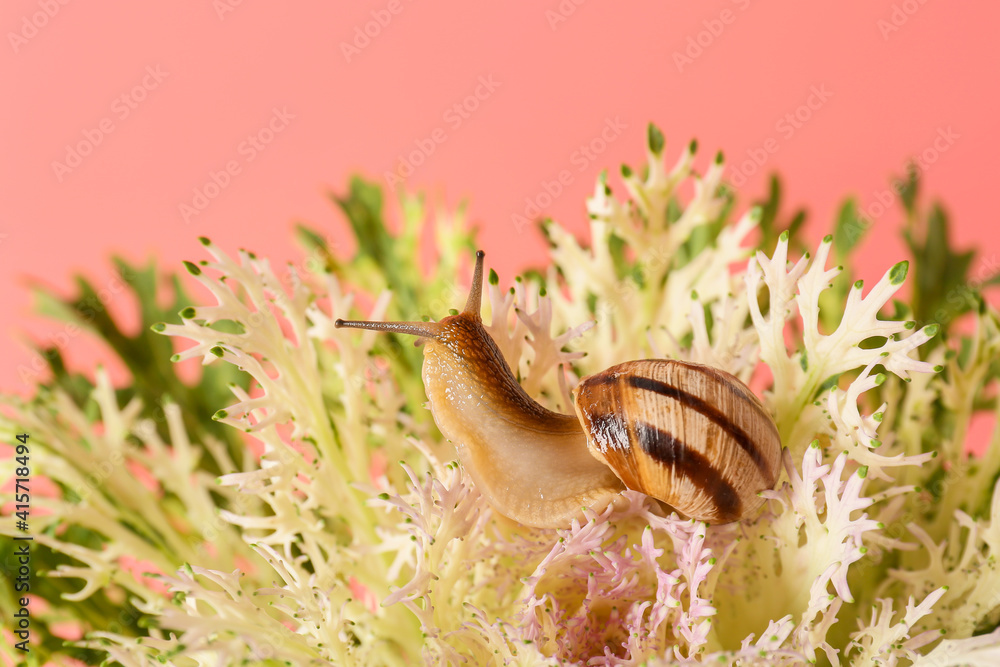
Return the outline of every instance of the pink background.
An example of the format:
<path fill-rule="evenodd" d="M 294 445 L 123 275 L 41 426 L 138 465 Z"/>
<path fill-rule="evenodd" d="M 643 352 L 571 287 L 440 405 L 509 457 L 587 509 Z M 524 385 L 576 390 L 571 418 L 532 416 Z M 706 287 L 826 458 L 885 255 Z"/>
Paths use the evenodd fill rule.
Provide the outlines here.
<path fill-rule="evenodd" d="M 324 3 L 225 0 L 173 3 L 7 0 L 0 5 L 2 102 L 0 109 L 0 336 L 0 390 L 26 392 L 17 370 L 33 363 L 24 339 L 49 340 L 62 328 L 31 316 L 26 279 L 31 276 L 69 294 L 73 272 L 84 271 L 99 288 L 112 284 L 111 254 L 179 269 L 181 259 L 203 259 L 196 236 L 207 235 L 227 250 L 245 246 L 280 261 L 301 256 L 290 233 L 295 220 L 319 225 L 347 255 L 346 224 L 324 196 L 328 190 L 342 192 L 354 171 L 379 179 L 430 137 L 443 139 L 404 182 L 452 208 L 466 198 L 483 247 L 503 278 L 545 257 L 544 243 L 533 225 L 520 230 L 510 221 L 564 169 L 570 173 L 570 184 L 541 211 L 584 235 L 584 202 L 600 169 L 642 162 L 646 122 L 655 121 L 667 135 L 669 163 L 692 137 L 700 140 L 702 168 L 720 148 L 737 168 L 766 145 L 776 151 L 740 186 L 741 209 L 765 192 L 765 172 L 781 172 L 791 206 L 809 205 L 811 244 L 827 232 L 840 200 L 853 192 L 868 209 L 910 156 L 925 155 L 925 193 L 941 199 L 953 216 L 957 244 L 981 249 L 972 275 L 984 275 L 998 256 L 995 161 L 1000 154 L 997 35 L 1000 5 L 984 2 L 958 11 L 941 2 L 766 3 L 749 0 L 684 3 L 541 2 L 481 3 L 394 0 Z M 862 277 L 874 279 L 903 254 L 898 203 L 870 210 L 875 220 L 865 248 Z M 237 171 L 206 207 L 186 220 L 181 212 L 227 163 Z M 77 335 L 62 343 L 73 367 L 86 368 L 108 355 Z M 272 124 L 273 132 L 262 151 L 243 143 Z M 83 142 L 87 155 L 67 164 L 67 149 Z M 479 91 L 463 118 L 451 109 Z M 609 121 L 617 126 L 604 146 L 597 140 Z M 128 300 L 117 295 L 109 307 L 127 313 Z M 588 158 L 579 150 L 592 142 L 602 153 Z M 797 111 L 804 122 L 782 120 Z"/>

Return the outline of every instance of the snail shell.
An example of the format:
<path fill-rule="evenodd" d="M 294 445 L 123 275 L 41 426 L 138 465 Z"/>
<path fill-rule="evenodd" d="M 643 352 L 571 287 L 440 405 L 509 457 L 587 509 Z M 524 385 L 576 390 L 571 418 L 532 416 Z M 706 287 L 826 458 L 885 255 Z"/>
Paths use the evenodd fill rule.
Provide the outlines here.
<path fill-rule="evenodd" d="M 757 510 L 764 501 L 757 492 L 774 487 L 780 466 L 780 438 L 774 423 L 756 396 L 736 377 L 709 366 L 681 361 L 656 359 L 625 362 L 583 379 L 577 388 L 575 404 L 592 456 L 606 463 L 629 489 L 642 490 L 693 518 L 711 523 L 729 523 Z"/>
<path fill-rule="evenodd" d="M 362 328 L 416 335 L 424 344 L 423 381 L 434 420 L 444 436 L 455 444 L 462 462 L 478 488 L 497 512 L 525 525 L 537 527 L 565 527 L 587 507 L 600 511 L 628 487 L 663 501 L 686 516 L 711 523 L 733 522 L 754 512 L 763 502 L 757 493 L 773 487 L 777 479 L 781 447 L 774 421 L 750 390 L 733 375 L 706 366 L 671 360 L 630 361 L 583 379 L 576 391 L 576 416 L 546 410 L 525 393 L 482 323 L 480 313 L 484 252 L 478 252 L 472 288 L 464 311 L 436 322 L 372 322 L 336 320 L 336 327 Z"/>

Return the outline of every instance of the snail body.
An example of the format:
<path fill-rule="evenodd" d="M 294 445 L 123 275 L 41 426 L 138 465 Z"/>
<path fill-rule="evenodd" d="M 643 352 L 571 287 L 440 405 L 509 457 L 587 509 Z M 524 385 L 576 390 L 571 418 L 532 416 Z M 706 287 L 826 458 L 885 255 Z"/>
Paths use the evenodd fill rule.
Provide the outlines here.
<path fill-rule="evenodd" d="M 755 511 L 763 502 L 757 492 L 773 487 L 777 479 L 781 446 L 775 424 L 755 395 L 735 377 L 708 366 L 672 360 L 639 360 L 618 365 L 583 379 L 575 391 L 576 416 L 550 411 L 528 397 L 480 320 L 484 252 L 479 251 L 471 291 L 464 311 L 436 322 L 372 322 L 336 320 L 336 326 L 379 330 L 415 335 L 424 340 L 423 381 L 435 422 L 444 436 L 456 445 L 459 457 L 478 488 L 497 512 L 527 526 L 566 527 L 586 507 L 601 510 L 628 487 L 659 499 L 686 516 L 711 523 L 733 522 Z"/>

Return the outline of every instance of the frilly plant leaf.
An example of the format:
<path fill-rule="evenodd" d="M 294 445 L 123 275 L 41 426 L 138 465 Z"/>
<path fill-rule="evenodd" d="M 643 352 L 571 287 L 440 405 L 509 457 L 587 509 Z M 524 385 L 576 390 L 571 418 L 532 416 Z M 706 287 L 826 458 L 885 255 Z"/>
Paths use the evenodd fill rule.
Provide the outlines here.
<path fill-rule="evenodd" d="M 153 262 L 141 267 L 115 257 L 113 276 L 101 286 L 77 275 L 77 294 L 66 299 L 39 283 L 33 285 L 37 312 L 61 323 L 51 339 L 55 344 L 36 347 L 47 368 L 20 367 L 20 380 L 35 384 L 37 394 L 31 402 L 8 396 L 2 402 L 15 407 L 19 420 L 0 424 L 4 442 L 12 442 L 15 434 L 28 431 L 45 449 L 59 464 L 46 475 L 56 486 L 67 506 L 78 506 L 71 516 L 97 502 L 91 497 L 106 486 L 109 474 L 122 474 L 133 457 L 90 449 L 96 446 L 81 432 L 85 424 L 105 420 L 97 395 L 108 397 L 98 390 L 95 376 L 71 372 L 66 366 L 62 349 L 77 342 L 100 342 L 115 355 L 130 375 L 130 382 L 113 390 L 114 402 L 140 409 L 129 419 L 140 419 L 164 441 L 171 440 L 168 414 L 175 412 L 199 451 L 205 442 L 214 442 L 227 451 L 220 466 L 217 458 L 205 452 L 195 455 L 195 469 L 209 481 L 245 457 L 245 447 L 237 433 L 205 419 L 228 394 L 227 384 L 246 387 L 250 378 L 233 367 L 218 366 L 204 369 L 199 383 L 190 386 L 179 378 L 170 359 L 173 349 L 170 341 L 149 329 L 155 323 L 171 317 L 191 303 L 176 275 L 164 274 Z M 69 604 L 62 604 L 43 616 L 45 622 L 33 625 L 36 654 L 42 662 L 50 655 L 65 654 L 93 663 L 101 654 L 80 647 L 64 648 L 65 640 L 50 631 L 50 621 L 53 627 L 78 624 L 86 628 L 107 628 L 110 623 L 128 636 L 144 636 L 147 632 L 136 623 L 148 613 L 139 611 L 116 585 Z M 71 518 L 64 522 L 32 522 L 36 530 L 59 531 L 59 542 L 36 541 L 31 563 L 35 573 L 64 572 L 78 564 L 80 555 L 107 548 L 110 534 L 89 522 Z M 72 579 L 53 576 L 36 578 L 31 591 L 41 599 L 58 602 L 62 596 L 73 595 L 80 586 Z M 138 333 L 130 336 L 112 314 L 109 303 L 123 301 L 137 306 Z M 8 583 L 14 579 L 5 577 L 1 588 L 4 610 L 15 609 L 19 596 Z M 4 541 L 0 553 L 4 567 L 17 562 L 12 541 Z M 126 530 L 141 533 L 143 541 L 151 534 L 130 521 Z M 112 495 L 112 502 L 135 502 L 126 495 Z M 225 500 L 216 496 L 212 505 L 226 507 Z M 45 425 L 42 434 L 29 426 L 37 423 Z M 182 561 L 167 562 L 170 570 Z M 41 507 L 53 501 L 41 500 Z"/>
<path fill-rule="evenodd" d="M 163 397 L 169 397 L 181 406 L 186 429 L 199 439 L 204 434 L 230 442 L 234 448 L 241 446 L 234 433 L 202 418 L 203 414 L 210 414 L 227 393 L 226 386 L 232 383 L 247 386 L 247 376 L 230 367 L 214 367 L 203 369 L 204 377 L 191 387 L 178 377 L 170 360 L 173 350 L 170 341 L 150 329 L 153 325 L 173 317 L 192 303 L 176 275 L 163 275 L 153 262 L 144 267 L 133 265 L 121 258 L 114 258 L 114 276 L 104 285 L 96 286 L 83 276 L 76 277 L 78 295 L 65 299 L 39 284 L 34 287 L 38 313 L 68 324 L 59 331 L 66 333 L 82 329 L 98 339 L 111 350 L 131 375 L 129 384 L 117 390 L 121 403 L 136 398 L 142 399 L 143 415 L 155 419 L 161 436 L 167 437 L 161 406 Z M 52 346 L 38 350 L 49 366 L 51 378 L 37 385 L 48 389 L 61 388 L 80 406 L 84 407 L 94 386 L 91 379 L 67 371 L 60 347 Z M 131 337 L 114 318 L 107 304 L 122 298 L 138 306 L 138 332 Z M 170 296 L 167 305 L 161 307 L 164 291 Z M 57 336 L 53 338 L 58 344 L 62 339 Z M 73 333 L 65 339 L 72 340 Z"/>
<path fill-rule="evenodd" d="M 345 195 L 330 194 L 330 198 L 342 211 L 354 236 L 356 252 L 349 262 L 338 263 L 329 249 L 316 243 L 321 236 L 306 226 L 300 226 L 300 237 L 325 260 L 335 276 L 374 295 L 384 291 L 393 295 L 386 313 L 388 319 L 407 320 L 430 316 L 440 319 L 456 303 L 468 287 L 456 283 L 462 274 L 459 270 L 460 262 L 475 250 L 474 234 L 464 226 L 464 209 L 439 216 L 435 229 L 435 257 L 437 269 L 429 277 L 417 261 L 426 214 L 422 199 L 404 194 L 400 197 L 401 225 L 398 233 L 390 234 L 384 217 L 382 192 L 379 186 L 354 176 Z M 375 341 L 375 353 L 387 359 L 396 374 L 419 375 L 422 362 L 421 353 L 408 338 L 390 334 Z M 407 410 L 421 403 L 419 387 L 405 384 L 403 389 L 408 392 Z M 426 415 L 423 410 L 412 410 L 414 418 L 424 419 Z"/>

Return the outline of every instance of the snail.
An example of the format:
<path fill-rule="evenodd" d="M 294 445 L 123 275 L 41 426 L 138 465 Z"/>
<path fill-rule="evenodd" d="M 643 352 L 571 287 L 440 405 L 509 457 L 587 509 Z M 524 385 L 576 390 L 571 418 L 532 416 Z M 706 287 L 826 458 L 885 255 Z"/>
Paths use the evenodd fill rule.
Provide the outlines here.
<path fill-rule="evenodd" d="M 497 512 L 524 525 L 535 527 L 567 527 L 583 508 L 603 509 L 628 487 L 658 499 L 685 516 L 712 524 L 733 522 L 750 515 L 764 503 L 758 492 L 775 486 L 782 450 L 776 425 L 757 397 L 737 378 L 713 367 L 676 360 L 652 359 L 625 362 L 582 379 L 575 390 L 575 415 L 558 414 L 536 403 L 522 388 L 480 319 L 484 252 L 478 251 L 472 286 L 464 311 L 435 322 L 385 322 L 336 320 L 335 326 L 415 335 L 424 341 L 423 381 L 434 421 L 444 436 L 457 446 L 459 457 L 476 485 Z"/>

